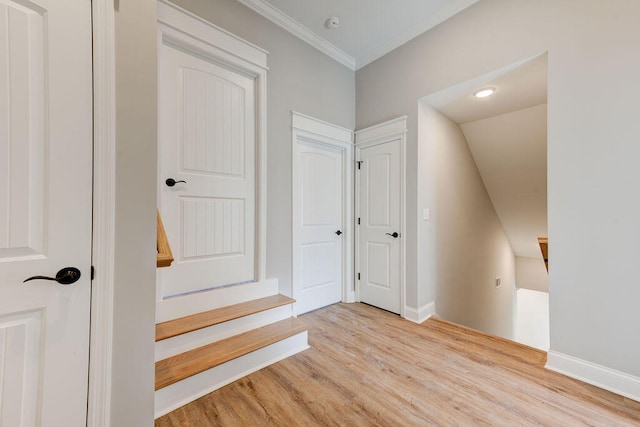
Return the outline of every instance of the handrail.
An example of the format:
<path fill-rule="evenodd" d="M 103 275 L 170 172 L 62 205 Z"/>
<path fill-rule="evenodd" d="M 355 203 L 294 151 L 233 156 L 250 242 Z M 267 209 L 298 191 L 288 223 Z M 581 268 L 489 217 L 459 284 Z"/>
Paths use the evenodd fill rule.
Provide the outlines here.
<path fill-rule="evenodd" d="M 170 246 L 162 221 L 159 211 L 157 211 L 157 267 L 168 267 L 173 263 L 174 259 Z"/>
<path fill-rule="evenodd" d="M 548 273 L 548 238 L 546 237 L 539 237 L 538 240 L 542 255 Z"/>

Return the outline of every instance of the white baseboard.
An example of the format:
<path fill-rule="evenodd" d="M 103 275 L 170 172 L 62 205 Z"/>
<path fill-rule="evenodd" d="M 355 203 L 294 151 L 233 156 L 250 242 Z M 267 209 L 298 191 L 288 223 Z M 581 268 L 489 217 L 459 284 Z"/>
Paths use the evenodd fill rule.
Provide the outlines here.
<path fill-rule="evenodd" d="M 433 301 L 417 309 L 410 307 L 405 307 L 405 319 L 418 324 L 422 323 L 436 313 L 435 308 L 435 302 Z"/>
<path fill-rule="evenodd" d="M 244 302 L 251 300 L 278 294 L 278 279 L 269 279 L 262 282 L 255 282 L 213 289 L 204 292 L 200 292 L 168 299 L 156 301 L 156 324 L 188 315 Z"/>
<path fill-rule="evenodd" d="M 356 298 L 355 293 L 354 291 L 347 291 L 346 294 L 346 299 L 342 302 L 348 303 L 352 303 L 356 302 Z"/>
<path fill-rule="evenodd" d="M 155 391 L 155 419 L 228 384 L 263 368 L 309 348 L 307 331 L 301 333 L 265 347 L 198 374 L 159 390 Z"/>
<path fill-rule="evenodd" d="M 636 401 L 640 402 L 640 378 L 577 358 L 553 351 L 549 351 L 545 368 L 612 392 Z"/>

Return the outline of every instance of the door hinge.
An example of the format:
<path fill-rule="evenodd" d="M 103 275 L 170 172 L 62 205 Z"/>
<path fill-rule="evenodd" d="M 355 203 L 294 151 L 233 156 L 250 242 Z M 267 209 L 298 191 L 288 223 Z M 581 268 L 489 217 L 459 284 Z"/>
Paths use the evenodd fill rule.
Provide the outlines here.
<path fill-rule="evenodd" d="M 360 280 L 361 279 L 361 275 L 359 272 L 357 275 L 357 280 Z"/>
<path fill-rule="evenodd" d="M 361 219 L 359 218 L 357 218 L 357 224 L 360 225 L 361 223 Z"/>
<path fill-rule="evenodd" d="M 90 280 L 94 280 L 95 274 L 95 270 L 94 266 L 91 266 L 90 273 Z"/>
<path fill-rule="evenodd" d="M 357 165 L 357 169 L 360 170 L 361 168 L 361 163 L 362 165 L 363 161 L 356 161 Z"/>

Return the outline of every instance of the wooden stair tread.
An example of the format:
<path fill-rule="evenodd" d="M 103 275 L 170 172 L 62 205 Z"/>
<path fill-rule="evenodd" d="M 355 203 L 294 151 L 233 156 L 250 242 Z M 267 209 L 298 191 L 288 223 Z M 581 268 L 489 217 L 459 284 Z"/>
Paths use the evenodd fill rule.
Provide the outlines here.
<path fill-rule="evenodd" d="M 176 355 L 172 357 L 156 362 L 155 367 L 155 390 L 160 389 L 199 373 L 274 343 L 306 331 L 306 328 L 303 323 L 294 318 L 290 318 L 262 327 Z"/>
<path fill-rule="evenodd" d="M 219 308 L 160 323 L 156 325 L 156 342 L 224 322 L 296 302 L 294 299 L 279 294 L 271 296 Z"/>

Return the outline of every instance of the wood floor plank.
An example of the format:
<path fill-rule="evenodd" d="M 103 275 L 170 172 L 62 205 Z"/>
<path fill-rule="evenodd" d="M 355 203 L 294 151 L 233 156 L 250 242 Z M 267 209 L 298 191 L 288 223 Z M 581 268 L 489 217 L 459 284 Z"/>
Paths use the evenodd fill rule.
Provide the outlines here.
<path fill-rule="evenodd" d="M 361 304 L 339 304 L 298 317 L 309 330 L 310 349 L 261 370 L 216 391 L 156 420 L 156 427 L 193 426 L 420 426 L 429 425 L 458 426 L 640 426 L 640 403 L 544 369 L 544 352 L 440 320 L 431 319 L 418 326 L 393 314 Z"/>
<path fill-rule="evenodd" d="M 222 364 L 231 360 L 305 331 L 306 329 L 303 323 L 294 318 L 290 318 L 272 324 L 194 349 L 160 361 L 156 362 L 155 390 L 160 389 L 194 375 Z"/>
<path fill-rule="evenodd" d="M 156 342 L 217 324 L 274 308 L 293 303 L 294 299 L 279 294 L 228 306 L 160 323 L 156 325 Z"/>

